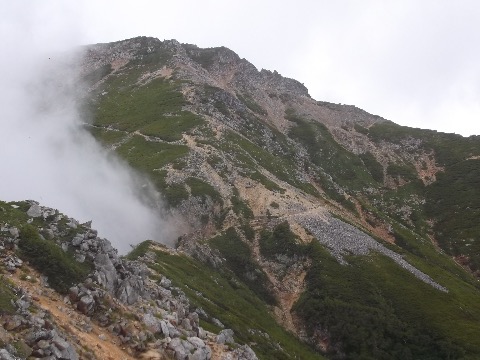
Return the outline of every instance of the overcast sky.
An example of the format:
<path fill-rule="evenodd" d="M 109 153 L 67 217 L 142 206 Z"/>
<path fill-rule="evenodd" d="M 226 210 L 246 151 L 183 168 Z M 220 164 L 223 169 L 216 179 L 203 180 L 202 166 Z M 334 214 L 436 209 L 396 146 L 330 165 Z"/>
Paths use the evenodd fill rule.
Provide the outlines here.
<path fill-rule="evenodd" d="M 11 6 L 7 0 L 0 0 L 3 6 L 21 8 L 15 15 L 3 10 L 0 16 L 18 16 L 18 22 L 32 29 L 31 39 L 50 48 L 67 44 L 107 42 L 143 35 L 195 44 L 201 47 L 226 46 L 251 62 L 259 69 L 276 70 L 285 76 L 294 78 L 305 84 L 314 99 L 355 105 L 400 124 L 463 134 L 480 134 L 480 5 L 479 1 L 399 0 L 327 1 L 323 0 L 271 1 L 186 0 L 166 1 L 153 0 L 115 1 L 81 0 L 70 2 L 57 0 L 23 1 Z"/>
<path fill-rule="evenodd" d="M 276 70 L 285 76 L 294 78 L 305 84 L 314 99 L 355 105 L 400 124 L 464 134 L 480 134 L 480 23 L 480 1 L 408 0 L 389 1 L 385 0 L 342 1 L 302 0 L 250 1 L 207 0 L 201 1 L 84 1 L 77 2 L 80 9 L 71 9 L 75 14 L 81 40 L 85 42 L 105 42 L 144 35 L 196 44 L 201 47 L 226 46 L 251 62 L 260 69 Z"/>

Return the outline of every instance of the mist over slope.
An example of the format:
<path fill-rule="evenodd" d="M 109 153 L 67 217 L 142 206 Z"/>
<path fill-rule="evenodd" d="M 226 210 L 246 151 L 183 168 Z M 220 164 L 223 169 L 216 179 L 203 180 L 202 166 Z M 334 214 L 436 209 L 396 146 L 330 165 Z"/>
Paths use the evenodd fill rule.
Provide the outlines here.
<path fill-rule="evenodd" d="M 47 43 L 43 47 L 18 27 L 13 29 L 26 36 L 20 42 L 16 37 L 10 38 L 5 46 L 0 72 L 2 80 L 0 84 L 0 161 L 2 168 L 0 179 L 0 198 L 9 201 L 27 199 L 33 199 L 71 214 L 81 221 L 92 220 L 103 236 L 109 237 L 121 253 L 128 252 L 130 246 L 148 238 L 165 243 L 171 243 L 176 236 L 176 225 L 162 218 L 162 205 L 157 191 L 153 189 L 147 180 L 135 173 L 112 153 L 99 146 L 95 139 L 84 128 L 84 122 L 88 121 L 88 114 L 81 112 L 80 95 L 84 89 L 75 64 L 78 57 L 74 51 L 62 52 Z"/>

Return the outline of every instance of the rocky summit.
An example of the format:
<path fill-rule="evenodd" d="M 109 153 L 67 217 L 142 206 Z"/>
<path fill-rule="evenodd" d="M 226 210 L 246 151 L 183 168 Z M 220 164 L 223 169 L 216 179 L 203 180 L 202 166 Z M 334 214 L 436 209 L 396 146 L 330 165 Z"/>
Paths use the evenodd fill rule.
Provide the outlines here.
<path fill-rule="evenodd" d="M 480 359 L 480 179 L 480 136 L 467 137 L 401 126 L 352 106 L 312 100 L 305 86 L 274 71 L 260 70 L 225 47 L 203 49 L 175 41 L 141 37 L 112 43 L 90 45 L 79 49 L 76 65 L 83 118 L 82 131 L 88 131 L 112 156 L 120 159 L 161 194 L 164 214 L 175 220 L 182 234 L 173 248 L 146 239 L 126 255 L 116 252 L 114 239 L 105 239 L 91 227 L 34 201 L 0 202 L 1 281 L 0 286 L 0 359 L 311 359 Z"/>

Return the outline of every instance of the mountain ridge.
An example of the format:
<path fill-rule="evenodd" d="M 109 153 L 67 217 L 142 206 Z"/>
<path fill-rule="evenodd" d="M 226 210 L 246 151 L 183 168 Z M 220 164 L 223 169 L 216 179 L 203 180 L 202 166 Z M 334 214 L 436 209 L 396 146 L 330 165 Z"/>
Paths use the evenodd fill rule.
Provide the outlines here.
<path fill-rule="evenodd" d="M 480 331 L 479 270 L 477 219 L 480 195 L 476 174 L 480 171 L 480 139 L 404 127 L 353 106 L 312 100 L 303 84 L 267 70 L 260 70 L 225 47 L 204 49 L 175 41 L 141 37 L 107 44 L 82 47 L 79 70 L 85 85 L 83 92 L 85 127 L 102 145 L 145 177 L 162 195 L 168 214 L 184 221 L 184 234 L 178 239 L 176 250 L 160 251 L 152 241 L 139 244 L 127 258 L 136 259 L 147 272 L 167 277 L 195 304 L 205 327 L 220 333 L 218 322 L 232 328 L 239 344 L 249 346 L 259 359 L 321 358 L 342 359 L 475 359 L 480 353 L 480 344 L 474 335 Z M 159 350 L 186 339 L 170 338 L 159 330 L 163 346 L 148 344 Z M 109 285 L 101 278 L 93 278 L 101 289 Z M 171 355 L 183 360 L 191 356 L 181 352 Z"/>

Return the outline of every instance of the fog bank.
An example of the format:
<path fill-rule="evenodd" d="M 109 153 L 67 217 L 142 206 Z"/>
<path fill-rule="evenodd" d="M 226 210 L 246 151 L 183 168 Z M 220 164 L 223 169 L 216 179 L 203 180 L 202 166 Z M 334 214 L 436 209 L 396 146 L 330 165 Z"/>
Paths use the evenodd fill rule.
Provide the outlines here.
<path fill-rule="evenodd" d="M 112 154 L 103 149 L 85 129 L 83 123 L 88 121 L 80 111 L 79 95 L 82 86 L 76 75 L 73 48 L 77 45 L 75 24 L 60 24 L 42 23 L 39 19 L 45 12 L 45 8 L 33 6 L 26 14 L 19 15 L 23 10 L 21 6 L 2 4 L 3 10 L 10 11 L 10 19 L 1 23 L 2 38 L 6 38 L 0 62 L 0 200 L 10 201 L 29 199 L 39 201 L 41 205 L 52 207 L 80 221 L 93 220 L 92 227 L 99 230 L 99 236 L 108 238 L 121 254 L 130 250 L 130 245 L 148 239 L 171 244 L 178 234 L 173 220 L 162 216 L 162 208 L 159 196 L 145 179 L 136 174 Z"/>

